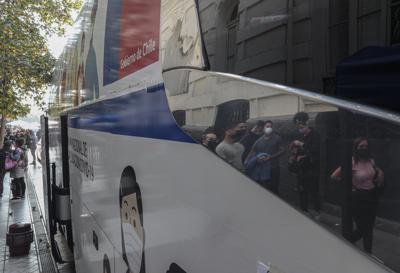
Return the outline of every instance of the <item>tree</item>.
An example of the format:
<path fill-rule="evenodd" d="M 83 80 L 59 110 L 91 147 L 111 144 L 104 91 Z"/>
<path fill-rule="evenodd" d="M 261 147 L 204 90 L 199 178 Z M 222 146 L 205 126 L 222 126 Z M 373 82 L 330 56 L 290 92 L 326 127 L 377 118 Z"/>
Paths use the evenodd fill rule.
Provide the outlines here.
<path fill-rule="evenodd" d="M 54 68 L 55 60 L 50 53 L 46 43 L 46 36 L 54 34 L 63 34 L 65 30 L 65 26 L 72 23 L 71 14 L 72 11 L 80 8 L 81 0 L 0 0 L 0 113 L 1 117 L 0 124 L 0 149 L 3 145 L 3 141 L 5 132 L 5 126 L 7 119 L 14 119 L 24 116 L 29 113 L 29 105 L 24 103 L 28 98 L 34 101 L 38 106 L 43 106 L 43 97 L 45 88 L 51 81 L 52 68 Z"/>

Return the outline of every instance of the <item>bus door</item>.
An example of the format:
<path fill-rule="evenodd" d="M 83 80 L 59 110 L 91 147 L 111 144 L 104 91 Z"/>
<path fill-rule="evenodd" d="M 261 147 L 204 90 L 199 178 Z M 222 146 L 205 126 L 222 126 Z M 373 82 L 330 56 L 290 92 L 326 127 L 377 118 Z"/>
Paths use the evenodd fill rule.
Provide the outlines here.
<path fill-rule="evenodd" d="M 72 227 L 70 219 L 70 212 L 69 191 L 70 187 L 69 166 L 68 141 L 68 117 L 66 114 L 60 116 L 61 134 L 61 144 L 62 166 L 62 175 L 63 179 L 62 184 L 56 189 L 62 198 L 69 200 L 64 201 L 69 203 L 67 205 L 69 210 L 62 213 L 68 215 L 58 215 L 58 221 L 60 224 L 62 231 L 66 237 L 70 250 L 73 251 Z"/>

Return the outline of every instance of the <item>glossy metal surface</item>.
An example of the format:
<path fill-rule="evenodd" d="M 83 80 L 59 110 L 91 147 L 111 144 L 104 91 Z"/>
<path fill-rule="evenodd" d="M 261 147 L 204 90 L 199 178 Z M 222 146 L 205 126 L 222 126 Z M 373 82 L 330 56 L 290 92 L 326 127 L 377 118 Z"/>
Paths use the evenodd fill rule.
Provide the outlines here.
<path fill-rule="evenodd" d="M 393 269 L 399 269 L 399 264 L 396 260 L 397 250 L 400 245 L 397 232 L 392 231 L 399 226 L 398 207 L 391 205 L 399 202 L 396 178 L 400 174 L 395 164 L 400 145 L 400 118 L 398 114 L 375 108 L 290 87 L 236 75 L 187 69 L 179 69 L 163 73 L 166 86 L 168 100 L 171 110 L 182 129 L 209 150 L 211 155 L 224 160 L 233 168 L 237 168 L 257 184 L 279 196 L 283 200 L 302 211 L 311 218 L 315 217 L 323 226 L 336 233 L 339 237 L 346 238 L 358 218 L 347 218 L 346 213 L 355 214 L 352 201 L 354 197 L 350 177 L 341 182 L 333 181 L 330 177 L 338 167 L 351 168 L 352 144 L 358 137 L 366 137 L 370 146 L 370 157 L 385 175 L 385 189 L 379 197 L 379 205 L 368 212 L 372 215 L 377 208 L 377 220 L 375 221 L 372 253 Z M 256 175 L 253 165 L 260 166 L 265 163 L 250 163 L 252 152 L 260 150 L 256 143 L 265 138 L 271 138 L 260 128 L 256 131 L 258 121 L 272 121 L 273 134 L 281 139 L 278 144 L 283 153 L 276 155 L 277 166 L 270 162 L 267 169 L 259 168 Z M 294 154 L 293 145 L 305 145 L 306 137 L 299 130 L 305 125 L 314 132 L 314 150 L 309 150 L 304 146 L 304 153 L 314 153 L 311 160 L 317 162 L 315 166 L 291 167 Z M 316 185 L 313 189 L 306 182 L 298 171 L 311 172 L 313 170 Z M 276 166 L 280 175 L 276 189 L 272 184 L 271 172 Z M 306 114 L 307 119 L 301 126 L 293 121 L 298 112 Z M 245 135 L 228 137 L 233 129 L 238 135 L 241 130 L 239 126 L 246 126 Z M 324 251 L 325 236 L 318 235 L 319 251 Z M 209 146 L 208 138 L 217 139 L 217 146 Z M 269 178 L 265 180 L 260 180 L 260 172 L 267 173 Z M 320 201 L 321 210 L 313 205 L 317 197 Z M 231 148 L 221 147 L 227 141 L 231 141 Z M 308 205 L 302 203 L 307 195 Z M 269 222 L 268 231 L 274 225 Z M 386 247 L 393 243 L 388 251 Z M 375 173 L 370 165 L 370 172 Z M 240 150 L 240 146 L 244 147 L 244 151 Z M 281 210 L 283 216 L 287 213 Z"/>
<path fill-rule="evenodd" d="M 338 226 L 342 225 L 338 212 L 342 206 L 348 210 L 340 192 L 345 184 L 328 180 L 330 175 L 338 166 L 347 166 L 349 145 L 355 137 L 366 134 L 376 148 L 371 151 L 376 163 L 385 172 L 387 187 L 381 199 L 372 253 L 382 259 L 386 265 L 398 270 L 398 234 L 381 228 L 381 223 L 399 222 L 397 210 L 392 208 L 398 203 L 396 178 L 400 175 L 397 166 L 398 134 L 398 115 L 276 84 L 233 75 L 198 71 L 205 67 L 202 38 L 195 1 L 162 0 L 159 7 L 153 0 L 130 1 L 90 1 L 82 13 L 76 38 L 61 59 L 50 114 L 54 119 L 51 134 L 51 160 L 62 166 L 61 162 L 68 160 L 71 188 L 71 210 L 75 248 L 75 263 L 78 272 L 168 272 L 201 273 L 206 272 L 266 272 L 270 264 L 276 272 L 328 272 L 391 272 L 388 268 L 376 262 L 339 237 Z M 296 22 L 309 27 L 309 17 L 296 17 L 286 11 L 286 1 L 257 1 L 264 7 L 244 13 L 244 7 L 255 6 L 255 1 L 240 2 L 228 20 L 220 19 L 229 32 L 212 29 L 212 20 L 208 21 L 208 42 L 213 33 L 226 37 L 231 44 L 239 44 L 251 36 L 277 30 L 279 37 L 289 37 L 296 32 L 299 39 L 283 43 L 285 47 L 269 53 L 259 53 L 260 49 L 276 50 L 276 43 L 249 44 L 239 50 L 229 47 L 223 55 L 230 67 L 254 77 L 265 74 L 280 77 L 288 72 L 289 83 L 303 84 L 302 77 L 310 66 L 311 46 L 300 36 L 307 32 L 293 31 Z M 222 141 L 228 124 L 242 122 L 241 126 L 253 126 L 256 121 L 269 119 L 275 123 L 274 131 L 282 137 L 281 145 L 285 151 L 279 158 L 281 177 L 278 197 L 248 176 L 197 143 L 208 137 L 205 130 L 212 126 L 216 136 Z M 289 154 L 288 144 L 300 138 L 298 125 L 291 121 L 297 112 L 307 112 L 310 124 L 320 133 L 320 192 L 324 205 L 332 205 L 336 214 L 329 214 L 334 224 L 323 222 L 325 228 L 309 218 L 316 215 L 299 213 L 299 195 L 295 175 L 287 170 Z M 61 152 L 59 114 L 62 110 L 68 116 L 69 158 L 63 158 Z M 135 46 L 142 44 L 153 53 L 144 63 L 138 62 L 139 51 L 135 50 L 121 59 L 120 55 L 130 49 L 130 39 Z M 225 6 L 235 1 L 216 1 L 208 4 L 200 3 L 201 11 L 216 8 L 225 13 Z M 289 1 L 294 12 L 311 10 L 310 1 Z M 85 91 L 87 86 L 82 77 L 83 63 L 88 64 L 88 73 L 91 77 L 91 93 Z M 210 49 L 208 57 L 216 59 L 218 51 L 226 49 L 225 39 L 221 45 Z M 273 70 L 257 71 L 261 67 L 267 67 L 263 60 L 276 65 Z M 140 38 L 147 33 L 156 33 L 149 44 Z M 241 31 L 236 37 L 233 31 L 242 17 Z M 281 26 L 290 21 L 292 27 L 287 35 Z M 281 60 L 282 51 L 287 52 L 289 66 Z M 57 168 L 57 181 L 62 182 L 62 172 Z M 320 53 L 311 59 L 317 62 L 322 60 Z M 264 13 L 273 14 L 270 18 L 259 19 Z M 254 64 L 252 72 L 241 69 Z M 310 77 L 318 82 L 322 79 L 319 75 Z M 126 181 L 125 172 L 128 168 L 130 176 Z M 161 11 L 161 19 L 152 13 Z M 120 38 L 128 43 L 119 44 Z M 242 58 L 250 53 L 248 60 Z M 173 70 L 182 67 L 191 69 Z"/>
<path fill-rule="evenodd" d="M 178 69 L 163 73 L 164 80 L 167 88 L 171 105 L 172 111 L 177 109 L 186 108 L 190 104 L 187 100 L 183 101 L 177 95 L 185 94 L 190 92 L 192 94 L 185 96 L 188 98 L 194 98 L 201 94 L 203 99 L 217 98 L 217 100 L 202 106 L 205 107 L 215 106 L 230 100 L 245 98 L 257 98 L 265 96 L 284 95 L 293 96 L 316 103 L 326 104 L 330 108 L 332 107 L 345 109 L 353 112 L 397 123 L 400 123 L 400 114 L 379 108 L 338 98 L 332 97 L 301 89 L 265 81 L 255 79 L 233 74 L 209 71 L 202 71 L 191 69 Z M 303 110 L 302 106 L 298 105 L 297 111 Z M 220 93 L 222 92 L 228 93 L 227 95 Z"/>

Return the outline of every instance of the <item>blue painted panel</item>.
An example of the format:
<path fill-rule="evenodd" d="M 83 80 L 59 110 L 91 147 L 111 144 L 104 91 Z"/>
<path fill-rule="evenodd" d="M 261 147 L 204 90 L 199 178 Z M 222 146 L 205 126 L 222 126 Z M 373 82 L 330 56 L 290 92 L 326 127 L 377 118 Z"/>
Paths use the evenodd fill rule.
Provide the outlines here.
<path fill-rule="evenodd" d="M 183 132 L 181 128 L 176 123 L 169 109 L 163 84 L 148 89 L 132 93 L 115 98 L 88 105 L 78 109 L 74 110 L 69 113 L 69 127 L 79 129 L 107 132 L 116 134 L 168 140 L 192 143 L 196 143 L 193 139 Z"/>

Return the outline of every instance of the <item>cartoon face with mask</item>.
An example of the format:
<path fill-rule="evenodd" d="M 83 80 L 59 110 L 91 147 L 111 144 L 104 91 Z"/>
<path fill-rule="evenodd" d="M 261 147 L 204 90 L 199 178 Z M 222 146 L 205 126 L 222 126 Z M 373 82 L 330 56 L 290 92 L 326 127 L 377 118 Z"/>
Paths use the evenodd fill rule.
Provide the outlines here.
<path fill-rule="evenodd" d="M 145 273 L 144 244 L 143 213 L 140 188 L 136 181 L 134 171 L 130 168 L 126 168 L 121 176 L 120 193 L 120 205 L 121 227 L 122 250 L 123 258 L 128 268 L 127 273 Z"/>

